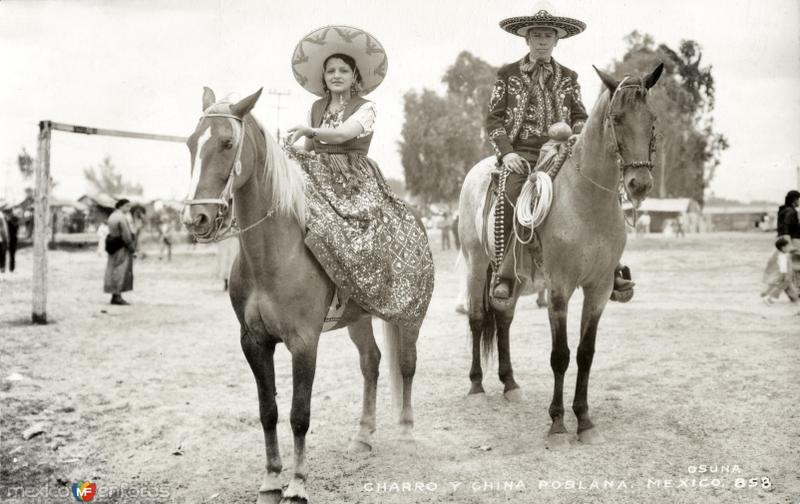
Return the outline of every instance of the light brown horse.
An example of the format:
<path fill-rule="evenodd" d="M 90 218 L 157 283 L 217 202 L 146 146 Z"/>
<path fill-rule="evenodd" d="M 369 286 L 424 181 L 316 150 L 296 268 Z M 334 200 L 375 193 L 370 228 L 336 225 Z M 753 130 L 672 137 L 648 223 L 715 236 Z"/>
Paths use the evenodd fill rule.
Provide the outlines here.
<path fill-rule="evenodd" d="M 552 421 L 547 440 L 549 447 L 564 446 L 569 443 L 564 425 L 563 383 L 570 356 L 567 338 L 567 310 L 570 297 L 579 286 L 584 295 L 577 359 L 578 371 L 573 410 L 577 417 L 579 439 L 585 443 L 599 442 L 602 437 L 590 419 L 587 397 L 589 375 L 594 353 L 598 324 L 613 287 L 613 275 L 626 243 L 625 223 L 618 196 L 620 177 L 630 200 L 640 203 L 653 187 L 651 155 L 654 145 L 654 115 L 647 102 L 648 91 L 657 81 L 664 66 L 660 65 L 645 77 L 627 77 L 621 82 L 598 70 L 600 77 L 606 88 L 597 101 L 569 158 L 555 179 L 553 204 L 546 219 L 536 230 L 542 246 L 543 271 L 531 272 L 532 259 L 528 254 L 520 265 L 522 277 L 543 277 L 550 291 L 549 314 L 552 342 L 550 362 L 556 382 L 549 411 Z M 482 209 L 494 164 L 494 157 L 473 166 L 465 179 L 460 198 L 459 211 L 461 217 L 459 231 L 468 267 L 469 323 L 472 335 L 471 397 L 485 397 L 482 383 L 481 350 L 488 354 L 497 338 L 500 381 L 504 383 L 506 397 L 515 402 L 523 397 L 514 379 L 510 356 L 509 330 L 514 314 L 514 304 L 506 311 L 495 311 L 488 301 L 489 264 L 493 238 L 481 239 Z"/>
<path fill-rule="evenodd" d="M 234 104 L 216 101 L 213 91 L 206 88 L 203 97 L 203 115 L 187 142 L 192 158 L 192 185 L 182 218 L 200 242 L 215 240 L 229 224 L 231 199 L 240 230 L 240 252 L 231 269 L 230 294 L 233 307 L 241 326 L 241 346 L 255 377 L 266 448 L 266 471 L 259 493 L 259 502 L 308 502 L 305 484 L 307 473 L 305 437 L 309 428 L 312 386 L 316 367 L 318 342 L 328 308 L 334 295 L 334 285 L 304 243 L 305 196 L 303 175 L 298 164 L 286 157 L 275 141 L 260 127 L 250 113 L 262 90 Z M 375 429 L 376 393 L 381 354 L 373 336 L 371 316 L 355 305 L 348 304 L 342 325 L 347 325 L 351 339 L 358 348 L 364 381 L 362 413 L 359 430 L 350 443 L 349 450 L 359 452 L 370 450 Z M 416 342 L 419 331 L 385 323 L 384 331 L 394 397 L 398 406 L 402 442 L 413 445 L 411 393 L 416 363 Z M 290 422 L 294 437 L 294 466 L 291 480 L 284 492 L 280 479 L 282 467 L 276 430 L 278 418 L 273 357 L 276 344 L 284 343 L 292 355 L 293 391 Z"/>

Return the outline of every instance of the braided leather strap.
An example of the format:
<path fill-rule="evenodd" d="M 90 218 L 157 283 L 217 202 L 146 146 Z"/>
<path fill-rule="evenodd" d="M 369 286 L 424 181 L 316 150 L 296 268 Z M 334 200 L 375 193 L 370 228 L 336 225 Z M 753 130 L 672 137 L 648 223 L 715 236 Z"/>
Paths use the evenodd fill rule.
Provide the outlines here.
<path fill-rule="evenodd" d="M 503 259 L 505 251 L 504 220 L 505 220 L 505 200 L 506 196 L 505 191 L 506 179 L 509 172 L 509 168 L 503 167 L 499 176 L 495 208 L 495 220 L 494 224 L 495 246 L 494 269 L 498 270 Z"/>

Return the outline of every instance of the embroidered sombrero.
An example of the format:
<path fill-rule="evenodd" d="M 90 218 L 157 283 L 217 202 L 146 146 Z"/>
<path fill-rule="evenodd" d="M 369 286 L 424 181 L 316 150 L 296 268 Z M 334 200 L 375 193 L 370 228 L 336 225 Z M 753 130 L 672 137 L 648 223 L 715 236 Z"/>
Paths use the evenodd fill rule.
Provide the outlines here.
<path fill-rule="evenodd" d="M 386 75 L 388 65 L 385 50 L 375 37 L 363 30 L 354 27 L 338 25 L 336 26 L 327 26 L 314 30 L 299 41 L 292 55 L 292 68 L 294 76 L 300 85 L 315 95 L 324 96 L 323 77 L 323 63 L 328 56 L 341 52 L 355 59 L 362 80 L 363 89 L 360 94 L 365 95 L 377 88 Z"/>
<path fill-rule="evenodd" d="M 573 18 L 553 16 L 545 10 L 541 10 L 532 16 L 525 16 L 508 18 L 501 21 L 499 24 L 502 29 L 512 34 L 524 37 L 529 29 L 535 27 L 545 27 L 555 29 L 559 38 L 567 38 L 578 34 L 586 29 L 586 23 Z"/>

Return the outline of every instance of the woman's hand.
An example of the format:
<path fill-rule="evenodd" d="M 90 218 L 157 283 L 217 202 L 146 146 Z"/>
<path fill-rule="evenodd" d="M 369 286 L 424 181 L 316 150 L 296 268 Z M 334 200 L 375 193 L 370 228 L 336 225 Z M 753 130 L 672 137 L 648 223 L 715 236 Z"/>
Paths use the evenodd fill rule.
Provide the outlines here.
<path fill-rule="evenodd" d="M 290 136 L 288 142 L 290 145 L 296 143 L 299 139 L 303 137 L 310 136 L 312 132 L 311 128 L 303 125 L 298 125 L 289 129 L 287 132 Z"/>

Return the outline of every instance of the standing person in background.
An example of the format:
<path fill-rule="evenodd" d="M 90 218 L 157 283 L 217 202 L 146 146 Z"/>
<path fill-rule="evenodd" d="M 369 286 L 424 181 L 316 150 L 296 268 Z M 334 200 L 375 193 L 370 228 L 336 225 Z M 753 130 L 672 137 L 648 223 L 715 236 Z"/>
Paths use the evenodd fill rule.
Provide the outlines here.
<path fill-rule="evenodd" d="M 457 249 L 461 249 L 460 241 L 460 237 L 458 231 L 459 219 L 459 215 L 456 211 L 453 218 L 451 228 L 453 234 L 455 247 Z"/>
<path fill-rule="evenodd" d="M 4 215 L 4 211 L 0 210 L 0 273 L 5 273 L 6 263 L 6 250 L 8 247 L 8 236 L 9 238 L 7 223 Z"/>
<path fill-rule="evenodd" d="M 8 252 L 9 258 L 9 272 L 15 272 L 15 257 L 18 241 L 18 234 L 20 223 L 20 212 L 17 208 L 12 210 L 7 213 L 7 223 L 9 238 Z"/>
<path fill-rule="evenodd" d="M 800 220 L 798 216 L 797 208 L 800 203 L 800 193 L 796 190 L 791 190 L 785 195 L 785 204 L 779 207 L 777 218 L 777 235 L 786 239 L 789 243 L 790 249 L 794 248 L 796 250 L 800 249 Z"/>
<path fill-rule="evenodd" d="M 441 244 L 442 250 L 448 250 L 451 248 L 450 239 L 450 233 L 451 223 L 448 212 L 444 212 L 442 215 L 438 226 L 441 232 Z"/>
<path fill-rule="evenodd" d="M 230 273 L 234 261 L 238 255 L 240 246 L 238 238 L 227 239 L 217 243 L 217 267 L 216 278 L 223 281 L 223 290 L 228 292 L 229 286 Z"/>
<path fill-rule="evenodd" d="M 128 216 L 131 206 L 130 201 L 123 198 L 116 203 L 115 210 L 108 219 L 109 234 L 106 239 L 106 250 L 108 258 L 104 280 L 104 292 L 112 294 L 110 303 L 116 305 L 129 305 L 127 301 L 122 298 L 121 293 L 133 290 L 133 262 L 135 255 L 135 237 L 129 226 Z"/>

